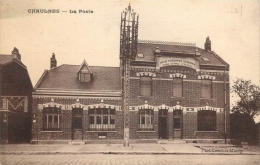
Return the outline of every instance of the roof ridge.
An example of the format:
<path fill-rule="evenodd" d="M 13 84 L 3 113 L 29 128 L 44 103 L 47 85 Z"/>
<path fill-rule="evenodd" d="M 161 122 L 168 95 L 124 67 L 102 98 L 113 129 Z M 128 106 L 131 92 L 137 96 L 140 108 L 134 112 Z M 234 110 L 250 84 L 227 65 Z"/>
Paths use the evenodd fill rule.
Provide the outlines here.
<path fill-rule="evenodd" d="M 121 68 L 119 66 L 88 66 L 91 67 L 108 67 Z"/>
<path fill-rule="evenodd" d="M 119 66 L 95 66 L 97 65 L 93 66 L 89 65 L 89 67 L 112 67 L 119 68 Z M 82 65 L 70 64 L 63 64 L 57 67 L 55 68 L 57 68 L 63 65 L 76 66 L 80 66 Z M 54 68 L 53 67 L 53 69 L 54 69 Z"/>
<path fill-rule="evenodd" d="M 1 55 L 4 56 L 14 56 L 10 54 L 0 54 L 1 57 Z"/>
<path fill-rule="evenodd" d="M 174 45 L 185 46 L 189 46 L 196 47 L 196 43 L 179 42 L 167 41 L 160 41 L 148 40 L 144 40 L 140 39 L 139 41 L 138 39 L 138 43 L 146 43 L 155 44 L 170 45 Z"/>
<path fill-rule="evenodd" d="M 64 65 L 65 64 L 62 64 L 56 67 L 51 68 L 49 71 L 53 70 L 60 67 Z"/>

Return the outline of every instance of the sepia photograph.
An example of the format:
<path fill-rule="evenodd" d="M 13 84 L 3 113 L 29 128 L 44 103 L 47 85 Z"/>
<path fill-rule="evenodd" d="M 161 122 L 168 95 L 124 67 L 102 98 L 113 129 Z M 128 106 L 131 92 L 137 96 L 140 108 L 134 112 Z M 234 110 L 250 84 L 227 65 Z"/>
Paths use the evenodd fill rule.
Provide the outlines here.
<path fill-rule="evenodd" d="M 110 0 L 62 0 L 0 0 L 0 165 L 51 164 L 55 165 L 66 164 L 156 165 L 185 164 L 214 164 L 254 165 L 260 163 L 260 60 L 259 10 L 260 5 L 258 0 Z"/>

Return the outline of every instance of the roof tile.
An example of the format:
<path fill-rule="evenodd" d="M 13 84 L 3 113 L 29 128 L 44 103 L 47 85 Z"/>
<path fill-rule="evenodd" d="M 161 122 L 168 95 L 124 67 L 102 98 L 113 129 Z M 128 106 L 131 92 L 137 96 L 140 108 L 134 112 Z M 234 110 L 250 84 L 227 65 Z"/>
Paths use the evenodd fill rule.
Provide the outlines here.
<path fill-rule="evenodd" d="M 79 82 L 78 80 L 78 76 L 77 72 L 80 67 L 80 65 L 68 65 L 64 64 L 60 66 L 50 70 L 48 72 L 45 76 L 42 81 L 39 85 L 38 88 L 45 88 L 62 89 L 81 90 L 90 91 L 111 90 L 121 90 L 121 83 L 120 76 L 119 67 L 111 67 L 93 66 L 89 66 L 92 71 L 94 76 L 92 81 L 90 82 Z"/>

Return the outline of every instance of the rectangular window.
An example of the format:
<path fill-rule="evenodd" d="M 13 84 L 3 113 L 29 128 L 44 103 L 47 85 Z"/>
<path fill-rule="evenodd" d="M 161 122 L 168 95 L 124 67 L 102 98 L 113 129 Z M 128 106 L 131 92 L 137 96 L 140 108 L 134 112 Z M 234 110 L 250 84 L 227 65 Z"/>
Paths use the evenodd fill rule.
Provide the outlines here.
<path fill-rule="evenodd" d="M 140 95 L 143 96 L 152 96 L 152 77 L 140 77 Z"/>
<path fill-rule="evenodd" d="M 210 80 L 205 79 L 207 80 L 201 80 L 201 98 L 205 98 L 208 99 L 212 98 L 212 81 Z"/>
<path fill-rule="evenodd" d="M 107 130 L 115 130 L 115 110 L 113 109 L 102 108 L 98 108 L 96 109 L 90 109 L 88 115 L 89 113 L 89 129 L 90 131 Z"/>
<path fill-rule="evenodd" d="M 88 73 L 80 73 L 80 81 L 83 82 L 89 82 L 90 80 L 90 74 Z"/>
<path fill-rule="evenodd" d="M 48 107 L 43 109 L 43 117 L 44 115 L 43 122 L 43 130 L 48 131 L 56 130 L 60 130 L 61 118 L 61 109 L 56 107 Z"/>
<path fill-rule="evenodd" d="M 94 116 L 90 116 L 89 119 L 89 124 L 94 124 Z"/>
<path fill-rule="evenodd" d="M 183 81 L 182 80 L 184 79 L 180 78 L 173 78 L 173 96 L 176 97 L 182 97 L 183 95 Z"/>
<path fill-rule="evenodd" d="M 82 117 L 74 117 L 74 122 L 73 120 L 74 124 L 73 128 L 76 129 L 82 129 Z"/>
<path fill-rule="evenodd" d="M 174 129 L 181 129 L 181 119 L 179 118 L 174 118 Z"/>
<path fill-rule="evenodd" d="M 153 110 L 147 109 L 141 109 L 143 110 L 139 110 L 139 130 L 153 130 L 153 117 L 154 115 Z"/>
<path fill-rule="evenodd" d="M 216 111 L 204 110 L 200 110 L 202 111 L 198 111 L 197 118 L 198 116 L 198 131 L 216 131 Z"/>

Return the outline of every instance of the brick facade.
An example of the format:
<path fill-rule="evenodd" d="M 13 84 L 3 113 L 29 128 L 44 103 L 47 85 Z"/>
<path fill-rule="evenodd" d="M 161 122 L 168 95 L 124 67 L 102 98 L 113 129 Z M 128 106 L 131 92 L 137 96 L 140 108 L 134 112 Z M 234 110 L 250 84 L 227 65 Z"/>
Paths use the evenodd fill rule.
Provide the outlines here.
<path fill-rule="evenodd" d="M 224 75 L 226 79 L 227 106 L 229 103 L 229 89 L 228 74 L 220 71 L 197 71 L 186 67 L 174 66 L 162 68 L 159 70 L 148 68 L 144 67 L 137 68 L 133 67 L 131 71 L 131 76 L 130 105 L 137 110 L 131 111 L 130 120 L 131 118 L 130 139 L 158 139 L 159 135 L 158 120 L 158 108 L 154 114 L 154 127 L 153 131 L 138 131 L 138 106 L 145 104 L 145 102 L 150 105 L 155 107 L 163 105 L 163 104 L 172 108 L 177 105 L 177 103 L 185 109 L 182 116 L 182 139 L 223 139 L 225 138 L 224 131 L 224 124 L 225 120 L 224 109 Z M 216 118 L 216 131 L 197 131 L 197 109 L 206 106 L 218 108 Z M 140 87 L 140 76 L 138 76 L 138 72 L 150 72 L 154 73 L 152 84 L 152 96 L 148 97 L 142 96 L 139 95 Z M 212 99 L 206 99 L 200 98 L 201 86 L 200 79 L 197 78 L 201 75 L 208 75 L 216 77 L 212 82 Z M 176 73 L 180 73 L 184 75 L 183 84 L 183 97 L 177 98 L 173 97 L 173 80 L 170 75 Z M 173 110 L 168 110 L 167 124 L 168 130 L 168 139 L 174 139 L 173 122 Z M 227 139 L 229 135 L 229 107 L 226 107 L 227 121 Z M 190 107 L 194 111 L 187 111 Z"/>

